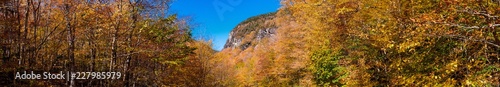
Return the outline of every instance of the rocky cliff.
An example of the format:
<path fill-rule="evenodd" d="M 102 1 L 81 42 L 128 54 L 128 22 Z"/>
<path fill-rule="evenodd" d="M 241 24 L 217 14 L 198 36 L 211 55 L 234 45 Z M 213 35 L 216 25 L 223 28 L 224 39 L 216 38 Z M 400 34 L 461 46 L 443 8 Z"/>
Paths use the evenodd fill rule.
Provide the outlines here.
<path fill-rule="evenodd" d="M 269 13 L 256 16 L 247 19 L 239 24 L 230 32 L 229 37 L 226 42 L 224 46 L 224 49 L 230 48 L 232 49 L 237 48 L 243 50 L 251 46 L 256 45 L 256 43 L 262 40 L 262 39 L 267 38 L 274 37 L 276 32 L 276 27 L 272 21 L 270 20 L 274 20 L 275 15 L 274 11 L 273 13 Z"/>

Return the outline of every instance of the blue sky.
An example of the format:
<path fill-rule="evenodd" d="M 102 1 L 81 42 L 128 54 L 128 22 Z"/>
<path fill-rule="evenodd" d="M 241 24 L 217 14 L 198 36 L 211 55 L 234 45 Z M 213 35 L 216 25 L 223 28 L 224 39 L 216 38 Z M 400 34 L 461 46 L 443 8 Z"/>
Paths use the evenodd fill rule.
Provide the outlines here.
<path fill-rule="evenodd" d="M 220 51 L 223 47 L 229 35 L 229 32 L 239 23 L 247 19 L 247 18 L 261 14 L 277 11 L 280 6 L 279 0 L 175 0 L 171 5 L 170 12 L 177 13 L 181 17 L 191 17 L 191 21 L 195 26 L 192 33 L 195 38 L 203 37 L 206 39 L 213 39 L 213 48 Z"/>

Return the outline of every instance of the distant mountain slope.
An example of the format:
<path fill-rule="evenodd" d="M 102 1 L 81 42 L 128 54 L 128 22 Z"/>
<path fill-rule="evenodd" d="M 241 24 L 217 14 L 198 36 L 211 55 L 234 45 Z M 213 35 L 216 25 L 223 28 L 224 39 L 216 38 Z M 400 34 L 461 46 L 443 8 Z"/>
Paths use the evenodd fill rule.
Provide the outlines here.
<path fill-rule="evenodd" d="M 224 49 L 229 48 L 240 48 L 238 49 L 244 50 L 250 46 L 255 45 L 255 43 L 259 41 L 263 38 L 273 37 L 276 32 L 276 27 L 273 22 L 269 22 L 274 18 L 275 18 L 275 12 L 271 12 L 273 13 L 269 13 L 256 16 L 249 18 L 246 20 L 240 23 L 230 32 L 229 37 L 226 42 L 224 46 Z"/>

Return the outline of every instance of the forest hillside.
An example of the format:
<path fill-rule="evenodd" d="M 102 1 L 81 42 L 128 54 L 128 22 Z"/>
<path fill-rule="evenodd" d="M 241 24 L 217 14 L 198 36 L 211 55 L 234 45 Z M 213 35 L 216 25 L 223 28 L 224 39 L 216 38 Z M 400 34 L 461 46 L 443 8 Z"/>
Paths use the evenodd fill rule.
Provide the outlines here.
<path fill-rule="evenodd" d="M 224 49 L 220 52 L 215 54 L 211 62 L 213 66 L 211 70 L 217 84 L 224 86 L 500 86 L 500 19 L 500 1 L 496 0 L 463 1 L 443 0 L 366 0 L 362 1 L 352 0 L 281 0 L 282 7 L 276 12 L 250 18 L 233 29 Z"/>

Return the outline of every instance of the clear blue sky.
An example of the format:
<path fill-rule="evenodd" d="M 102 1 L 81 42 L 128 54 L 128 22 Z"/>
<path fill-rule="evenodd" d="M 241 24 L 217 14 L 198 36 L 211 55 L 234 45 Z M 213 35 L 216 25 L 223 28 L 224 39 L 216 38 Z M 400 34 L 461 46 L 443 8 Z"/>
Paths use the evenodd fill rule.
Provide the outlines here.
<path fill-rule="evenodd" d="M 174 0 L 172 4 L 169 12 L 177 13 L 181 17 L 191 17 L 191 21 L 195 26 L 192 33 L 195 38 L 203 37 L 207 39 L 213 39 L 213 48 L 220 51 L 223 47 L 229 35 L 229 32 L 239 23 L 247 19 L 247 18 L 261 14 L 277 11 L 280 6 L 279 0 Z"/>

